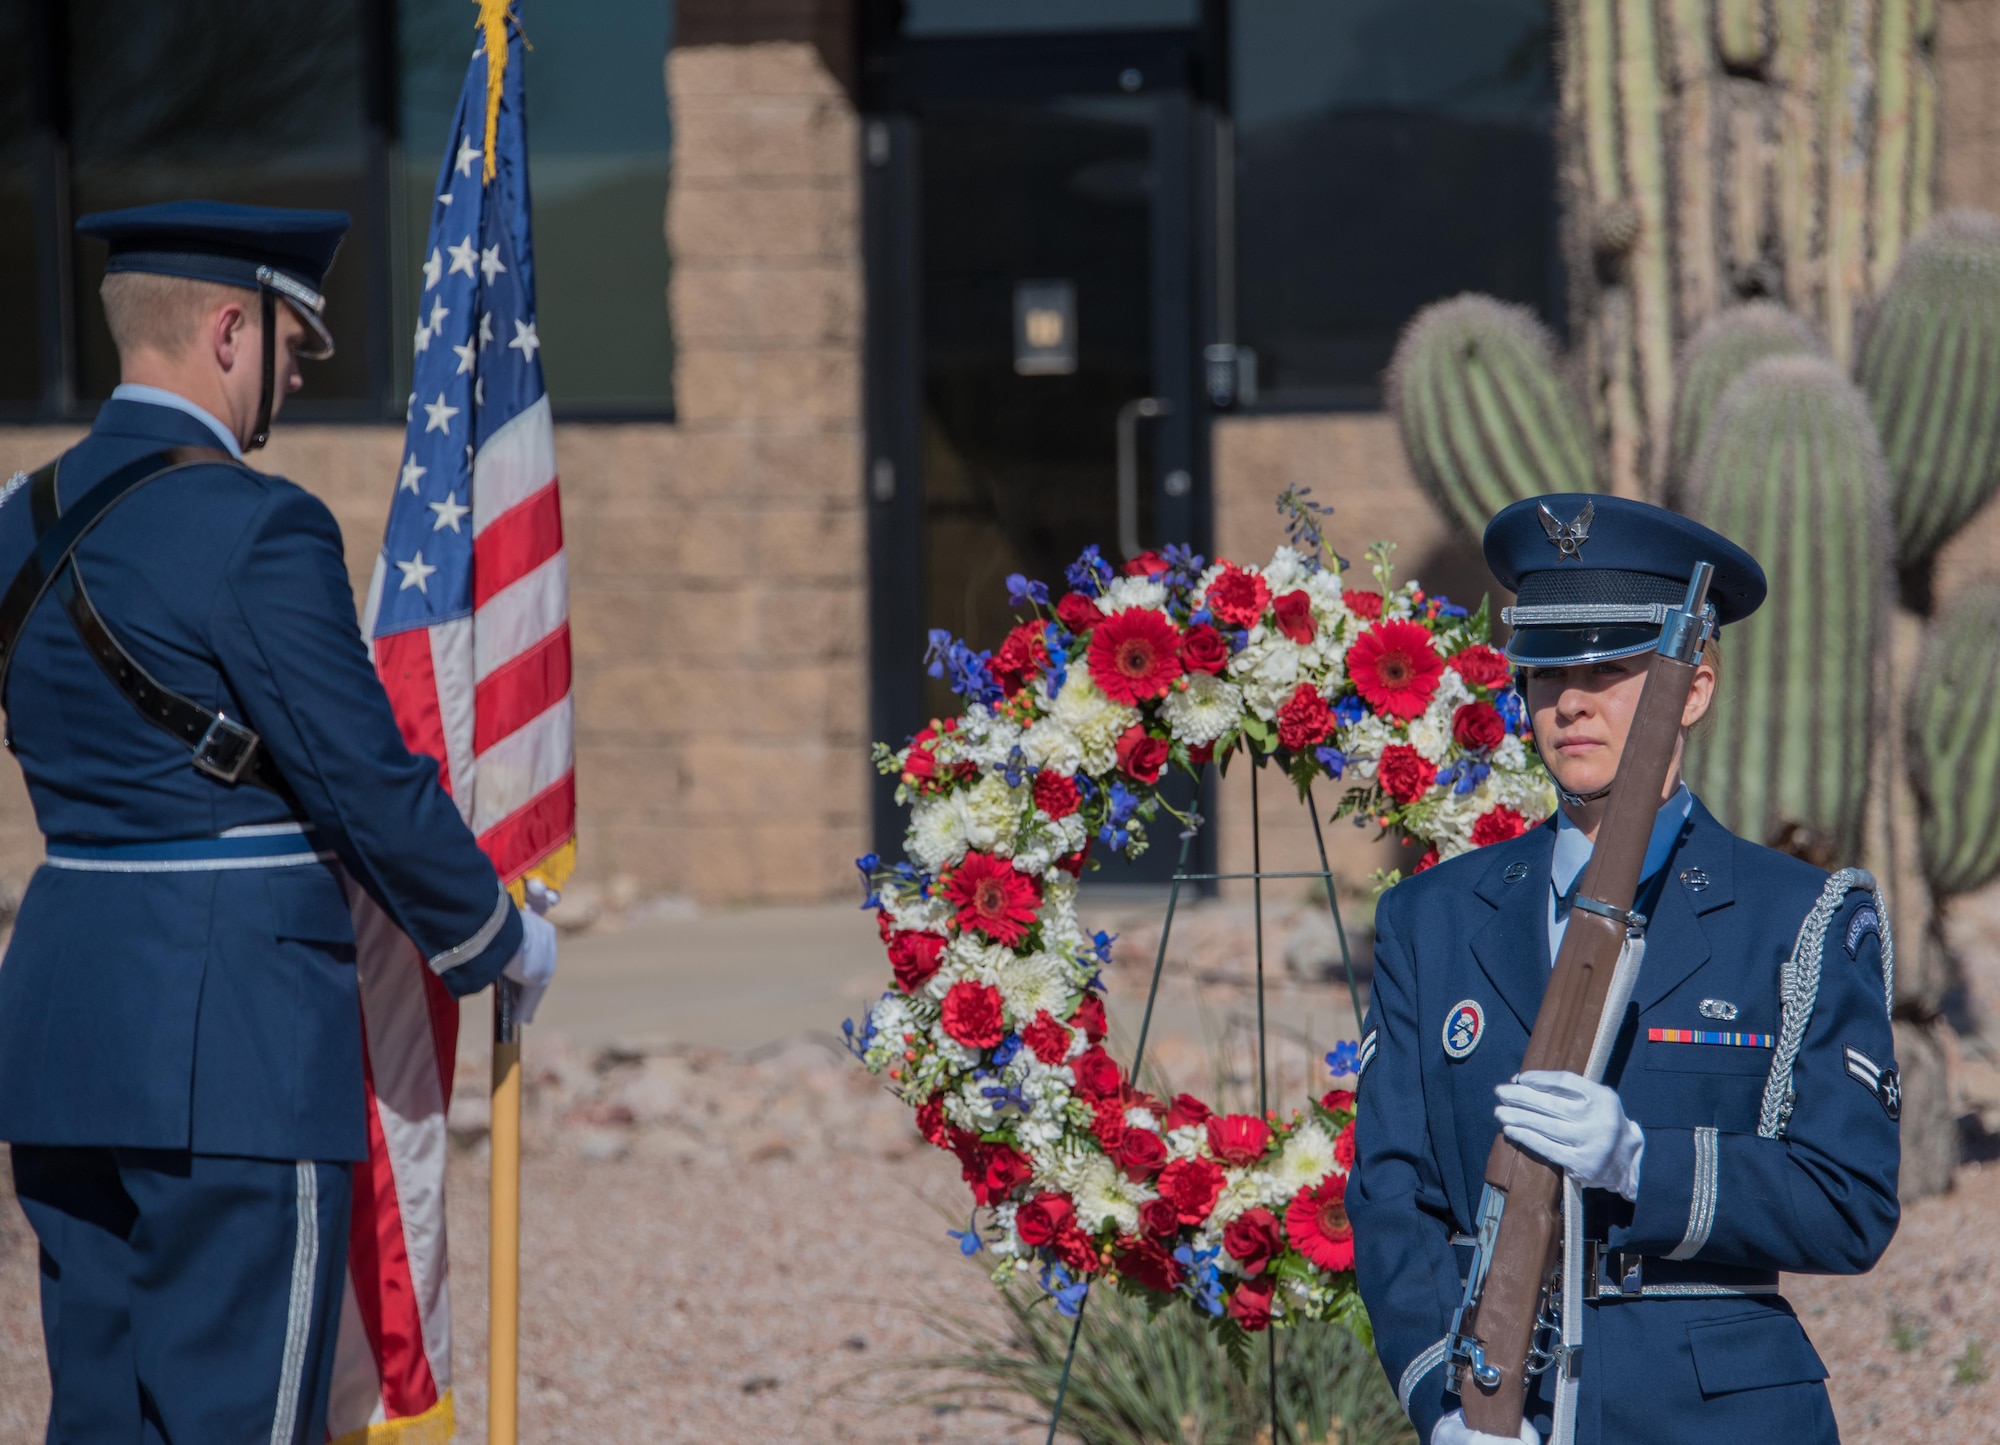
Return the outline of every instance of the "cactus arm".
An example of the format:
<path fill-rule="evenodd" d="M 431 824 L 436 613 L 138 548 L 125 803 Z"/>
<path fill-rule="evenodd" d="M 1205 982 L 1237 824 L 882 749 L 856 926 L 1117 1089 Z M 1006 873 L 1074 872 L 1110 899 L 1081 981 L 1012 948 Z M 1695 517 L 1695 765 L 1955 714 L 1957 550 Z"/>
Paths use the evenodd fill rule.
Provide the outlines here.
<path fill-rule="evenodd" d="M 1813 0 L 1775 0 L 1776 38 L 1771 68 L 1778 91 L 1779 127 L 1776 196 L 1786 299 L 1804 314 L 1824 319 L 1825 312 L 1816 257 L 1818 219 L 1815 192 L 1817 118 L 1811 102 L 1817 70 L 1817 53 L 1812 41 Z"/>
<path fill-rule="evenodd" d="M 1716 197 L 1715 192 L 1716 94 L 1708 43 L 1708 0 L 1670 0 L 1667 10 L 1677 101 L 1675 192 L 1678 278 L 1678 328 L 1682 334 L 1692 334 L 1720 305 L 1723 292 L 1718 277 Z"/>
<path fill-rule="evenodd" d="M 1927 54 L 1918 56 L 1913 66 L 1912 83 L 1911 155 L 1909 168 L 1908 231 L 1912 235 L 1926 228 L 1932 217 L 1936 182 L 1938 87 L 1931 61 Z"/>
<path fill-rule="evenodd" d="M 1869 288 L 1872 295 L 1887 285 L 1899 258 L 1908 223 L 1906 186 L 1909 178 L 1915 60 L 1912 51 L 1915 0 L 1878 0 L 1875 122 L 1874 127 L 1871 225 L 1872 253 L 1869 260 Z"/>
<path fill-rule="evenodd" d="M 1639 461 L 1649 472 L 1612 480 L 1629 494 L 1639 494 L 1664 471 L 1664 441 L 1670 424 L 1674 330 L 1667 227 L 1666 155 L 1662 116 L 1665 106 L 1653 0 L 1626 0 L 1618 6 L 1619 85 L 1629 199 L 1639 215 L 1640 229 L 1629 256 L 1632 299 L 1632 323 L 1643 430 Z"/>
<path fill-rule="evenodd" d="M 1867 0 L 1829 0 L 1825 73 L 1820 93 L 1825 115 L 1827 183 L 1825 241 L 1825 330 L 1835 359 L 1847 363 L 1853 350 L 1856 303 L 1865 282 L 1867 159 L 1861 125 L 1869 104 L 1869 79 L 1865 63 Z"/>
<path fill-rule="evenodd" d="M 1765 55 L 1767 41 L 1762 0 L 1719 0 L 1717 15 L 1718 48 L 1724 61 L 1733 68 L 1746 69 L 1757 65 Z"/>
<path fill-rule="evenodd" d="M 1989 586 L 1974 589 L 1956 601 L 1933 628 L 1909 689 L 1909 770 L 1921 805 L 1920 840 L 1925 873 L 1934 892 L 1943 896 L 1972 891 L 2000 876 L 2000 710 L 1993 705 L 2000 696 L 2000 593 Z"/>

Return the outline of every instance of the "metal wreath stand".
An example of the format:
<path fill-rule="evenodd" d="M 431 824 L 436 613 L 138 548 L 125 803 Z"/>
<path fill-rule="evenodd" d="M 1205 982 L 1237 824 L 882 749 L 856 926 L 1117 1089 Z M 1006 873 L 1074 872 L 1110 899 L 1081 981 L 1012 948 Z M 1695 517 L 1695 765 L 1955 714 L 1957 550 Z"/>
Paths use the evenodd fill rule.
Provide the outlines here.
<path fill-rule="evenodd" d="M 1260 1118 L 1269 1111 L 1262 891 L 1264 880 L 1314 878 L 1322 881 L 1338 938 L 1343 971 L 1353 1009 L 1358 1038 L 1362 1031 L 1363 1018 L 1348 942 L 1329 865 L 1323 831 L 1310 785 L 1303 803 L 1312 821 L 1320 864 L 1316 872 L 1265 872 L 1261 865 L 1261 819 L 1258 782 L 1263 760 L 1254 758 L 1250 773 L 1253 867 L 1250 873 L 1188 873 L 1187 868 L 1192 844 L 1202 822 L 1199 818 L 1184 832 L 1137 1043 L 1130 1068 L 1131 1079 L 1139 1077 L 1182 884 L 1248 879 L 1253 885 L 1257 1040 L 1258 1106 Z M 1045 1443 L 1055 1445 L 1091 1288 L 1086 1285 L 1072 1326 Z M 1266 1328 L 1271 1439 L 1274 1445 L 1288 1445 L 1289 1431 L 1280 1418 L 1277 1375 L 1277 1330 Z"/>

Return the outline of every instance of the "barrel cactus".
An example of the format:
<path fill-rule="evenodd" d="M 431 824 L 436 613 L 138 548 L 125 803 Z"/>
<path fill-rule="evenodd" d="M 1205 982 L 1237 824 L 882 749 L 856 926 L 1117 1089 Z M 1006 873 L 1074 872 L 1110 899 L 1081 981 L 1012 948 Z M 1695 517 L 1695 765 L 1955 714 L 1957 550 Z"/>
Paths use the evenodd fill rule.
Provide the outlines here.
<path fill-rule="evenodd" d="M 1809 324 L 1777 303 L 1761 301 L 1729 309 L 1707 321 L 1685 347 L 1679 362 L 1667 478 L 1669 506 L 1679 499 L 1687 485 L 1688 472 L 1700 450 L 1724 390 L 1750 367 L 1771 355 L 1823 355 L 1823 345 Z"/>
<path fill-rule="evenodd" d="M 1944 611 L 1930 631 L 1909 698 L 1910 772 L 1923 804 L 1920 840 L 1926 876 L 1939 899 L 1977 889 L 2000 875 L 2000 584 L 1966 590 Z"/>
<path fill-rule="evenodd" d="M 1692 474 L 1687 502 L 1690 515 L 1741 544 L 1766 564 L 1772 592 L 1757 614 L 1728 630 L 1722 656 L 1728 681 L 1718 691 L 1709 724 L 1691 743 L 1687 769 L 1691 786 L 1734 832 L 1758 840 L 1810 836 L 1838 857 L 1858 857 L 1863 847 L 1872 732 L 1871 669 L 1885 612 L 1890 545 L 1885 474 L 1864 398 L 1830 360 L 1793 354 L 1759 361 L 1726 389 Z"/>
<path fill-rule="evenodd" d="M 1405 329 L 1387 375 L 1390 406 L 1400 419 L 1406 450 L 1419 481 L 1445 515 L 1476 541 L 1493 513 L 1526 495 L 1595 489 L 1588 423 L 1579 401 L 1558 372 L 1553 337 L 1528 309 L 1476 295 L 1464 295 L 1428 307 Z"/>
<path fill-rule="evenodd" d="M 1946 214 L 1906 249 L 1864 339 L 1856 373 L 1875 417 L 1891 479 L 1899 567 L 1921 568 L 2000 486 L 2000 218 L 1972 211 Z"/>

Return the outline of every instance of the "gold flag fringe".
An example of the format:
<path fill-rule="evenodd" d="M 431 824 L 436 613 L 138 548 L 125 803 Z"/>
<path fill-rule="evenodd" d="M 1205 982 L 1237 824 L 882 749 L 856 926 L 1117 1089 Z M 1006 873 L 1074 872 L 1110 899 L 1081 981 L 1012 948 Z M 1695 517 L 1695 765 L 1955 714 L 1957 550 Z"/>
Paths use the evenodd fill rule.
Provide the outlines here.
<path fill-rule="evenodd" d="M 496 135 L 508 50 L 506 29 L 512 0 L 476 0 L 479 13 L 477 24 L 484 36 L 484 47 L 488 60 L 488 70 L 484 133 L 483 182 L 490 183 L 496 175 Z"/>

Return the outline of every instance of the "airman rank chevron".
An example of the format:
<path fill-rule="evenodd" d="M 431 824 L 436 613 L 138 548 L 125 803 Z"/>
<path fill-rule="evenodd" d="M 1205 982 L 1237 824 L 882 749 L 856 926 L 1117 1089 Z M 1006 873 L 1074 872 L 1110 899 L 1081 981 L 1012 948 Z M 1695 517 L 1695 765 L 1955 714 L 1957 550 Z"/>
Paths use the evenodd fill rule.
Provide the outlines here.
<path fill-rule="evenodd" d="M 1760 1048 L 1775 1048 L 1775 1034 L 1663 1028 L 1649 1028 L 1648 1041 L 1657 1043 L 1698 1044 Z"/>

